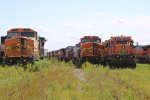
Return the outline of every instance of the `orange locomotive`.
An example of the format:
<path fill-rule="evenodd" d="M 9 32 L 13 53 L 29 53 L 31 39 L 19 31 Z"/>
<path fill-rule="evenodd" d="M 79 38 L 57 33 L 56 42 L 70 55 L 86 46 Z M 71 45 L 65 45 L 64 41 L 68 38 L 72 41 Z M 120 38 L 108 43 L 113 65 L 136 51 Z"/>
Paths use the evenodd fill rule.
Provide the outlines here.
<path fill-rule="evenodd" d="M 136 62 L 141 63 L 150 63 L 150 45 L 146 45 L 144 46 L 135 46 L 134 51 L 133 52 L 136 58 Z"/>
<path fill-rule="evenodd" d="M 12 29 L 7 32 L 7 37 L 5 41 L 5 60 L 7 64 L 14 64 L 19 62 L 23 63 L 28 62 L 35 62 L 33 61 L 40 59 L 38 58 L 43 58 L 44 54 L 44 43 L 46 42 L 45 38 L 41 37 L 39 37 L 37 36 L 37 32 L 29 28 L 15 28 L 17 29 Z"/>
<path fill-rule="evenodd" d="M 79 62 L 80 63 L 84 63 L 82 62 L 88 61 L 94 63 L 100 63 L 102 56 L 102 50 L 101 39 L 97 36 L 83 36 L 85 37 L 81 38 L 81 40 L 79 44 L 79 48 L 75 47 L 74 54 L 74 61 L 76 58 Z"/>
<path fill-rule="evenodd" d="M 110 37 L 112 38 L 108 40 L 103 43 L 104 51 L 105 51 L 104 54 L 104 58 L 103 60 L 104 66 L 107 65 L 108 65 L 112 68 L 121 67 L 129 67 L 134 68 L 136 67 L 135 58 L 133 54 L 133 50 L 134 46 L 133 45 L 134 41 L 130 38 L 132 37 L 119 36 L 121 37 L 117 36 L 119 37 Z"/>

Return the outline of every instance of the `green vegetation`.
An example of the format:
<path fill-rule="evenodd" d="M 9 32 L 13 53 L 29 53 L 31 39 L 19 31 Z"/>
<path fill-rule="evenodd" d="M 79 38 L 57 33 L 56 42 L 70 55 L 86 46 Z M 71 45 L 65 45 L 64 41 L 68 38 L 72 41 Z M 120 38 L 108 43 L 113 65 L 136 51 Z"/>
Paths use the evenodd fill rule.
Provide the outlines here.
<path fill-rule="evenodd" d="M 96 99 L 98 100 L 100 99 L 105 100 L 103 99 L 109 100 L 113 99 L 122 100 L 146 100 L 150 99 L 150 84 L 149 86 L 150 80 L 150 65 L 138 64 L 136 69 L 120 69 L 110 70 L 110 69 L 106 67 L 106 68 L 99 67 L 95 65 L 95 66 L 88 63 L 87 63 L 83 65 L 83 67 L 85 74 L 86 78 L 87 78 L 85 87 L 86 87 L 88 94 L 92 95 L 91 97 Z"/>
<path fill-rule="evenodd" d="M 141 100 L 150 99 L 150 65 L 140 64 L 138 64 L 136 69 L 116 69 L 112 70 L 107 67 L 103 68 L 102 66 L 94 65 L 93 65 L 89 63 L 85 63 L 82 65 L 82 69 L 85 76 L 85 80 L 81 80 L 76 76 L 74 74 L 74 70 L 75 68 L 72 62 L 64 63 L 66 62 L 59 62 L 55 59 L 47 59 L 36 62 L 33 66 L 29 64 L 28 63 L 26 71 L 23 67 L 17 66 L 7 67 L 9 66 L 1 67 L 0 68 L 0 100 L 39 100 L 43 99 L 50 100 L 129 100 Z"/>
<path fill-rule="evenodd" d="M 10 99 L 15 100 L 40 100 L 44 98 L 46 98 L 46 96 L 48 92 L 46 89 L 52 84 L 53 80 L 57 79 L 57 77 L 59 77 L 58 82 L 60 79 L 64 79 L 67 75 L 70 79 L 73 75 L 73 64 L 70 62 L 66 64 L 65 62 L 59 62 L 55 59 L 48 60 L 46 59 L 37 62 L 33 65 L 29 64 L 27 65 L 27 69 L 25 69 L 22 67 L 18 66 L 14 66 L 8 67 L 9 66 L 1 67 L 0 68 L 0 100 L 6 100 Z M 71 75 L 69 74 L 72 73 Z M 63 76 L 64 74 L 65 76 Z"/>

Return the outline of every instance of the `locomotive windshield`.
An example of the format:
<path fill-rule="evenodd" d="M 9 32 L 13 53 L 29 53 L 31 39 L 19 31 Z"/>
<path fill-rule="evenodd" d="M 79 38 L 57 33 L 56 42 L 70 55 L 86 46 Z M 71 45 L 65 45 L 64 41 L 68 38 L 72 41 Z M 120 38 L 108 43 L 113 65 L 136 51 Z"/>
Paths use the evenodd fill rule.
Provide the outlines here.
<path fill-rule="evenodd" d="M 101 40 L 96 38 L 97 39 L 91 39 L 91 42 L 101 43 Z"/>
<path fill-rule="evenodd" d="M 34 32 L 23 32 L 22 31 L 21 36 L 28 37 L 34 37 L 34 35 L 35 37 Z"/>
<path fill-rule="evenodd" d="M 134 42 L 122 41 L 117 41 L 116 44 L 120 44 L 127 45 L 131 45 L 132 47 L 133 43 Z"/>
<path fill-rule="evenodd" d="M 127 44 L 127 41 L 117 41 L 116 44 Z"/>
<path fill-rule="evenodd" d="M 19 33 L 8 33 L 7 35 L 7 39 L 11 38 L 15 38 L 15 37 L 19 36 Z"/>
<path fill-rule="evenodd" d="M 89 39 L 91 38 L 84 38 L 86 39 L 82 39 L 81 42 L 82 43 L 90 42 L 101 43 L 101 40 L 97 38 Z"/>

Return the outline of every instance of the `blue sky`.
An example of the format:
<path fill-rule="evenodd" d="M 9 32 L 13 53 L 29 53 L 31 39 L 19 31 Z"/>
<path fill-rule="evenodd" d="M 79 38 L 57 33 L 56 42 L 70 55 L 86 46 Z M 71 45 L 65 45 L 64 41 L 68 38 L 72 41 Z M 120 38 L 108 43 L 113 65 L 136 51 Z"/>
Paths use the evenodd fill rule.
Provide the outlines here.
<path fill-rule="evenodd" d="M 150 5 L 149 7 L 150 1 L 148 0 L 11 0 L 13 1 L 7 0 L 0 0 L 0 28 L 0 35 L 5 35 L 7 30 L 18 27 L 29 27 L 34 29 L 38 31 L 39 35 L 47 38 L 46 48 L 50 50 L 54 50 L 65 47 L 69 45 L 73 45 L 79 42 L 79 39 L 85 35 L 96 35 L 102 38 L 102 42 L 112 36 L 124 35 L 131 36 L 135 42 L 139 42 L 139 44 L 150 44 L 149 38 L 150 30 Z"/>

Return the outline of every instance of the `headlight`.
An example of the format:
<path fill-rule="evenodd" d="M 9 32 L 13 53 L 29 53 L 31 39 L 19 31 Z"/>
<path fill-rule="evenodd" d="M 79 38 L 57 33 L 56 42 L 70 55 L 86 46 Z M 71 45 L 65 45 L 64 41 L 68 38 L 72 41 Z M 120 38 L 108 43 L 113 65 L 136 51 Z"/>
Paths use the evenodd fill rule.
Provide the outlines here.
<path fill-rule="evenodd" d="M 18 44 L 20 41 L 19 37 L 17 40 Z"/>

